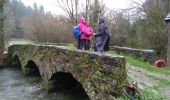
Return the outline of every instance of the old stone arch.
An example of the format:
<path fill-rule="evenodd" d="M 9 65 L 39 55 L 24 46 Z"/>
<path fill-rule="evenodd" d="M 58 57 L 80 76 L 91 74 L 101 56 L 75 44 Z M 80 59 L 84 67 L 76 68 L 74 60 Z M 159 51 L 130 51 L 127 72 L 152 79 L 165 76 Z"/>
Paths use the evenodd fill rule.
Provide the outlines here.
<path fill-rule="evenodd" d="M 37 65 L 36 64 L 33 60 L 29 60 L 26 65 L 25 68 L 25 74 L 27 75 L 34 76 L 41 77 L 41 75 Z"/>
<path fill-rule="evenodd" d="M 51 76 L 51 77 L 49 81 L 51 88 L 52 89 L 48 89 L 52 92 L 59 92 L 73 95 L 76 98 L 76 96 L 78 96 L 77 98 L 85 98 L 85 100 L 89 100 L 89 98 L 82 86 L 82 84 L 75 79 L 71 73 L 65 72 L 57 72 L 55 73 Z"/>
<path fill-rule="evenodd" d="M 21 69 L 21 63 L 19 57 L 16 55 L 15 55 L 12 60 L 12 65 L 16 66 L 16 67 Z"/>

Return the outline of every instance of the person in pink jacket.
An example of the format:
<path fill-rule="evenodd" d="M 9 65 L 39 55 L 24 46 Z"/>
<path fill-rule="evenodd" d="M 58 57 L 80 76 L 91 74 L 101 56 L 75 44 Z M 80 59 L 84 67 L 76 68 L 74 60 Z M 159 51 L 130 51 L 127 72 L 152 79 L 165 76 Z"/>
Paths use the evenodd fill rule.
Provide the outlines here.
<path fill-rule="evenodd" d="M 86 44 L 85 48 L 87 49 L 85 50 L 90 50 L 91 45 L 91 41 L 93 36 L 94 31 L 93 33 L 93 28 L 91 26 L 89 21 L 87 21 L 86 24 L 86 43 L 84 44 Z"/>
<path fill-rule="evenodd" d="M 86 19 L 83 17 L 81 17 L 79 21 L 79 24 L 78 24 L 80 32 L 81 32 L 81 36 L 79 40 L 78 38 L 78 49 L 83 49 L 83 47 L 86 51 L 87 50 L 86 45 L 86 40 L 88 39 L 87 36 L 88 35 L 86 31 L 87 26 L 86 25 Z"/>

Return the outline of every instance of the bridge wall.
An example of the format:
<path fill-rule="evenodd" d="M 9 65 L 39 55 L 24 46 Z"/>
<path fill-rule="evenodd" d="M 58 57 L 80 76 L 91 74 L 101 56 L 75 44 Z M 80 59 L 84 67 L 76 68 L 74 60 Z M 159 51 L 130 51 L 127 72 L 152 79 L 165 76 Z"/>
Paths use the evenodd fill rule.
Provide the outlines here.
<path fill-rule="evenodd" d="M 111 45 L 110 49 L 118 53 L 121 53 L 131 55 L 138 58 L 142 58 L 146 61 L 147 61 L 152 64 L 153 64 L 155 57 L 154 59 L 155 54 L 154 50 L 147 50 L 137 49 L 124 47 L 112 46 Z"/>
<path fill-rule="evenodd" d="M 120 95 L 122 94 L 121 87 L 127 82 L 126 79 L 127 74 L 126 73 L 125 61 L 124 57 L 120 56 L 114 56 L 103 54 L 94 53 L 89 51 L 75 50 L 60 46 L 56 46 L 36 45 L 15 45 L 8 48 L 8 58 L 12 58 L 16 55 L 18 56 L 21 64 L 22 70 L 25 74 L 26 70 L 25 66 L 29 60 L 34 61 L 38 68 L 44 83 L 45 84 L 47 85 L 52 75 L 57 72 L 62 72 L 71 73 L 75 79 L 82 84 L 82 85 L 89 97 L 93 100 L 99 100 L 97 99 L 106 100 L 110 100 L 114 96 L 118 94 Z"/>

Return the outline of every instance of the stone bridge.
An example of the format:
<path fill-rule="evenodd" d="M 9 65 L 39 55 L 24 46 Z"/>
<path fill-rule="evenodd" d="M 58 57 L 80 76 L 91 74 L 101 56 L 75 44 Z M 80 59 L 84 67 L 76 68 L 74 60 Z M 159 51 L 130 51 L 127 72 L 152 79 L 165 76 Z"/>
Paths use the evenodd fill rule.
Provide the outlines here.
<path fill-rule="evenodd" d="M 77 83 L 81 84 L 80 85 L 91 100 L 111 100 L 115 97 L 121 95 L 122 95 L 121 87 L 127 82 L 126 79 L 127 76 L 126 71 L 125 62 L 126 64 L 124 57 L 120 56 L 114 56 L 107 54 L 102 54 L 89 51 L 77 50 L 62 46 L 46 45 L 14 45 L 8 48 L 8 58 L 10 63 L 16 64 L 21 67 L 22 71 L 26 74 L 31 73 L 39 73 L 45 88 L 49 89 L 54 88 L 54 85 L 68 84 L 72 84 L 72 85 L 76 82 L 69 83 L 68 79 L 69 81 L 68 77 L 71 77 L 75 79 Z M 62 77 L 63 79 L 64 77 L 65 83 L 59 83 Z M 68 76 L 67 78 L 63 76 Z"/>

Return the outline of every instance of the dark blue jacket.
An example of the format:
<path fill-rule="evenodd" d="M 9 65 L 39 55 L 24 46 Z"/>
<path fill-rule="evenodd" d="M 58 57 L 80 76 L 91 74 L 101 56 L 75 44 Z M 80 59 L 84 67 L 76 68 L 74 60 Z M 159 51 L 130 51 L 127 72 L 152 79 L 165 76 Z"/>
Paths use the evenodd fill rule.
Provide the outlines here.
<path fill-rule="evenodd" d="M 95 42 L 96 48 L 98 52 L 104 52 L 105 51 L 104 48 L 106 44 L 106 43 L 110 36 L 109 33 L 108 27 L 106 26 L 104 18 L 102 16 L 100 17 L 99 18 L 99 22 L 97 27 L 97 31 L 95 35 Z"/>

